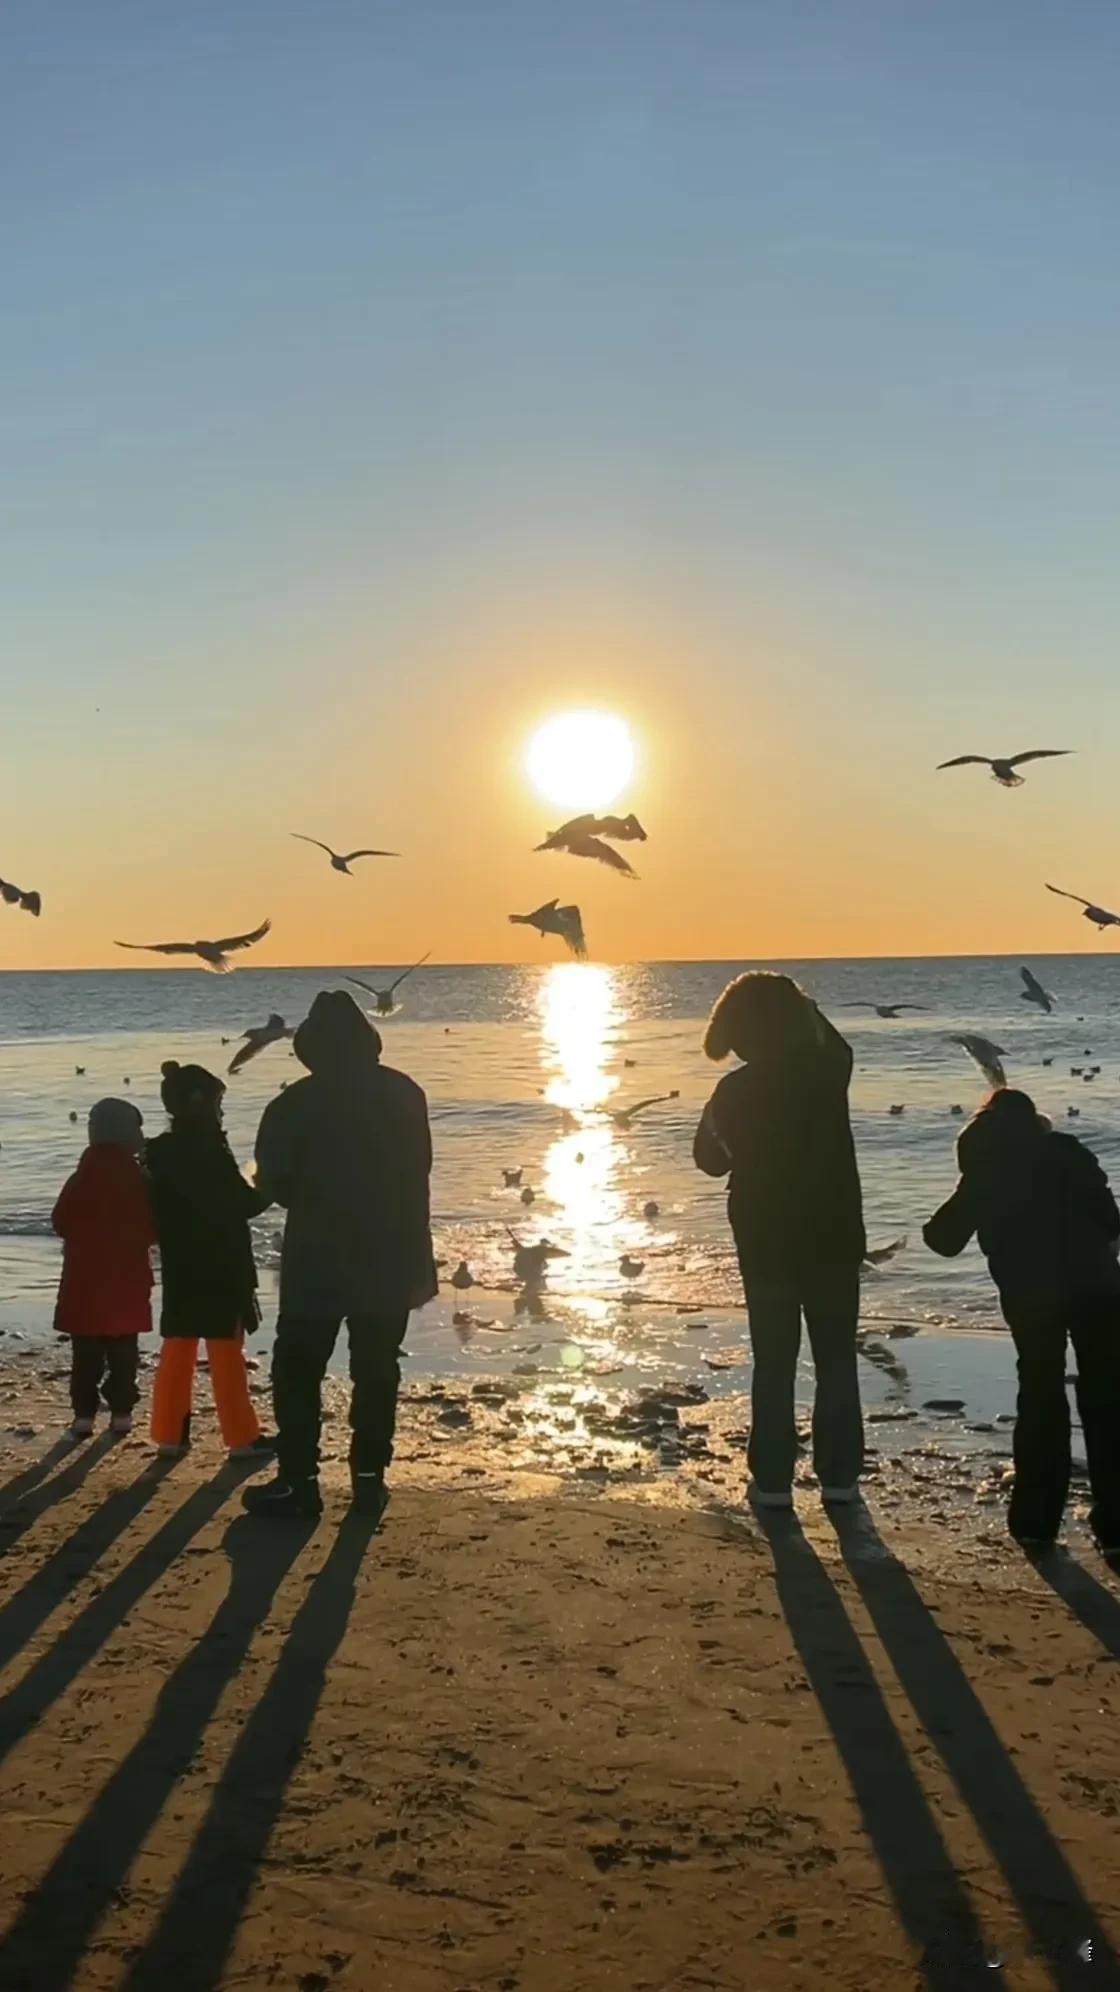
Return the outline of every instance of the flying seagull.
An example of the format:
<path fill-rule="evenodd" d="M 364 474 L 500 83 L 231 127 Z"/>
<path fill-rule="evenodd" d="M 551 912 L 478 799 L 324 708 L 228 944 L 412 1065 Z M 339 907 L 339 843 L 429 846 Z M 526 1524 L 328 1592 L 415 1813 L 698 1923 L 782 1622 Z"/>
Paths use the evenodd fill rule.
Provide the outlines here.
<path fill-rule="evenodd" d="M 864 1263 L 873 1268 L 887 1263 L 906 1247 L 908 1240 L 904 1234 L 885 1246 L 866 1250 L 864 1257 Z"/>
<path fill-rule="evenodd" d="M 877 1016 L 883 1019 L 896 1019 L 902 1011 L 923 1011 L 926 1006 L 906 1002 L 887 1004 L 876 1003 L 868 1000 L 847 1002 L 840 1006 L 845 1008 L 873 1010 Z"/>
<path fill-rule="evenodd" d="M 536 849 L 540 851 L 561 851 L 573 856 L 594 860 L 631 879 L 639 876 L 628 860 L 605 839 L 615 842 L 647 841 L 647 834 L 634 814 L 625 818 L 587 814 L 571 820 L 549 835 Z"/>
<path fill-rule="evenodd" d="M 542 937 L 549 934 L 559 935 L 572 954 L 581 959 L 586 957 L 586 943 L 580 910 L 576 905 L 561 906 L 555 898 L 526 915 L 513 914 L 508 916 L 511 924 L 524 924 L 534 927 Z"/>
<path fill-rule="evenodd" d="M 620 1128 L 628 1128 L 636 1117 L 646 1109 L 655 1105 L 670 1102 L 680 1097 L 678 1088 L 664 1095 L 646 1097 L 625 1108 L 609 1110 L 609 1118 Z"/>
<path fill-rule="evenodd" d="M 938 765 L 938 771 L 968 765 L 984 765 L 990 767 L 994 779 L 1001 785 L 1009 788 L 1022 785 L 1024 779 L 1015 772 L 1018 767 L 1040 759 L 1062 757 L 1068 754 L 1073 750 L 1032 750 L 1005 758 L 993 758 L 980 755 L 963 755 Z"/>
<path fill-rule="evenodd" d="M 1007 1077 L 1001 1060 L 1007 1055 L 1004 1049 L 981 1035 L 973 1033 L 948 1034 L 947 1041 L 961 1046 L 980 1068 L 995 1091 L 1007 1086 Z"/>
<path fill-rule="evenodd" d="M 1074 894 L 1047 884 L 1046 889 L 1055 895 L 1064 897 L 1081 905 L 1084 910 L 1084 917 L 1101 930 L 1111 926 L 1120 926 L 1120 916 Z"/>
<path fill-rule="evenodd" d="M 547 1272 L 547 1266 L 550 1259 L 571 1256 L 564 1249 L 556 1246 L 546 1239 L 535 1245 L 525 1245 L 511 1229 L 509 1233 L 514 1249 L 514 1276 L 527 1285 L 541 1283 Z"/>
<path fill-rule="evenodd" d="M 4 880 L 0 880 L 0 896 L 7 905 L 16 906 L 37 918 L 40 916 L 42 908 L 41 894 L 37 891 L 26 891 Z"/>
<path fill-rule="evenodd" d="M 298 840 L 309 843 L 327 854 L 334 870 L 351 877 L 350 866 L 356 860 L 369 857 L 399 857 L 399 853 L 377 849 L 359 849 L 344 855 L 336 853 L 331 847 L 317 839 L 298 833 L 289 833 Z"/>
<path fill-rule="evenodd" d="M 431 950 L 422 957 L 400 974 L 386 989 L 380 990 L 359 978 L 349 975 L 343 978 L 375 997 L 376 1001 L 376 1015 L 384 1017 L 393 1016 L 399 1007 L 395 1001 L 395 992 L 404 980 L 430 959 Z"/>
<path fill-rule="evenodd" d="M 258 928 L 249 933 L 217 940 L 145 944 L 115 942 L 118 947 L 134 951 L 156 952 L 170 956 L 198 956 L 206 967 L 217 973 L 230 973 L 233 966 L 226 957 L 230 953 L 247 949 L 261 940 L 271 931 L 271 921 L 266 919 Z"/>
<path fill-rule="evenodd" d="M 264 1026 L 252 1027 L 244 1033 L 245 1041 L 235 1054 L 228 1068 L 229 1074 L 234 1075 L 269 1045 L 283 1041 L 293 1036 L 293 1032 L 285 1023 L 283 1017 L 272 1012 Z"/>
<path fill-rule="evenodd" d="M 1020 994 L 1020 1000 L 1034 1004 L 1050 1014 L 1055 1006 L 1055 1000 L 1051 994 L 1047 992 L 1028 967 L 1022 966 L 1020 972 L 1024 987 Z"/>

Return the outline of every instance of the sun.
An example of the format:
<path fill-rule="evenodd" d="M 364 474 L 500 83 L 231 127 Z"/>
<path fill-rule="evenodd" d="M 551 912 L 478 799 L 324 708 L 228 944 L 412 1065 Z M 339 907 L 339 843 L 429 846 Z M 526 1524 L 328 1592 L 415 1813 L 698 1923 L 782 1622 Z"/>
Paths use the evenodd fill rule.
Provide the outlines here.
<path fill-rule="evenodd" d="M 627 723 L 615 714 L 584 709 L 557 714 L 540 726 L 529 741 L 525 755 L 526 772 L 540 795 L 555 806 L 582 812 L 602 810 L 620 796 L 632 779 L 637 758 L 634 741 Z"/>

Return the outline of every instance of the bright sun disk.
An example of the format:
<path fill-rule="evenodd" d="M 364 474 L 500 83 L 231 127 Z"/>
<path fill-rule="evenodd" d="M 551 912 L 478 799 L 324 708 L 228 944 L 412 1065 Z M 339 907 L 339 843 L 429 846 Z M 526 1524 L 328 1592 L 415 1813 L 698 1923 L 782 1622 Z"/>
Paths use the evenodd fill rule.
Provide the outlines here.
<path fill-rule="evenodd" d="M 525 754 L 526 771 L 542 798 L 557 806 L 581 812 L 602 810 L 619 797 L 632 779 L 636 758 L 635 744 L 626 722 L 614 714 L 592 711 L 574 711 L 558 714 L 544 723 L 531 738 Z"/>

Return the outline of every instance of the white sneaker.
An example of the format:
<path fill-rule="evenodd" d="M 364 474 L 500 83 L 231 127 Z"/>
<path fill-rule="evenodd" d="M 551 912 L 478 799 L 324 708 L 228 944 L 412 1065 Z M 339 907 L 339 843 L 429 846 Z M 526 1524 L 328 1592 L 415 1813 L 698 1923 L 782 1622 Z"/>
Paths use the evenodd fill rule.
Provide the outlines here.
<path fill-rule="evenodd" d="M 91 1437 L 95 1429 L 95 1420 L 91 1418 L 75 1418 L 69 1429 L 69 1436 L 76 1441 Z"/>
<path fill-rule="evenodd" d="M 822 1502 L 836 1504 L 852 1504 L 860 1499 L 860 1489 L 857 1482 L 848 1486 L 833 1487 L 821 1485 L 820 1491 Z"/>
<path fill-rule="evenodd" d="M 782 1490 L 766 1490 L 759 1487 L 757 1483 L 752 1481 L 748 1487 L 747 1500 L 753 1506 L 766 1509 L 781 1510 L 790 1510 L 793 1506 L 792 1492 L 789 1488 Z"/>
<path fill-rule="evenodd" d="M 111 1418 L 110 1427 L 112 1434 L 119 1436 L 126 1436 L 130 1434 L 133 1428 L 133 1422 L 130 1414 L 116 1414 Z"/>

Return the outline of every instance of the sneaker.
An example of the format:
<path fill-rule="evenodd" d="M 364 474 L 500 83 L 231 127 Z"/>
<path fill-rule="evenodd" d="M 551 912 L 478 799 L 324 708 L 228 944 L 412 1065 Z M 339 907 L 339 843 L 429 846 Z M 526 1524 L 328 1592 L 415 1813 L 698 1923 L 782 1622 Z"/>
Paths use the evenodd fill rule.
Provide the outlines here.
<path fill-rule="evenodd" d="M 370 1518 L 379 1523 L 389 1505 L 390 1493 L 381 1471 L 363 1473 L 351 1470 L 352 1497 L 352 1512 L 357 1515 Z"/>
<path fill-rule="evenodd" d="M 242 1505 L 249 1514 L 264 1518 L 289 1519 L 316 1519 L 322 1514 L 323 1508 L 318 1479 L 311 1477 L 295 1485 L 280 1476 L 263 1487 L 250 1488 L 242 1495 Z"/>
<path fill-rule="evenodd" d="M 113 1435 L 122 1437 L 131 1434 L 133 1427 L 133 1422 L 130 1414 L 114 1414 L 110 1421 L 110 1429 Z"/>
<path fill-rule="evenodd" d="M 276 1457 L 277 1441 L 276 1436 L 262 1433 L 253 1441 L 246 1445 L 229 1449 L 229 1457 L 230 1461 L 255 1460 L 263 1463 Z"/>
<path fill-rule="evenodd" d="M 747 1495 L 748 1502 L 758 1508 L 778 1510 L 790 1510 L 793 1506 L 792 1489 L 764 1490 L 756 1482 L 752 1481 L 749 1485 Z"/>
<path fill-rule="evenodd" d="M 69 1430 L 69 1437 L 76 1442 L 92 1437 L 95 1429 L 95 1420 L 91 1417 L 74 1418 Z"/>
<path fill-rule="evenodd" d="M 860 1489 L 858 1483 L 854 1483 L 848 1486 L 821 1486 L 820 1491 L 822 1501 L 828 1504 L 852 1504 L 860 1499 Z"/>

